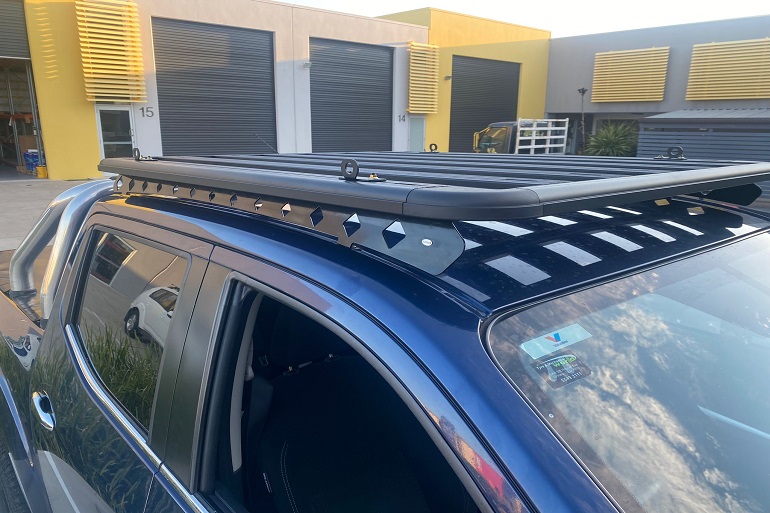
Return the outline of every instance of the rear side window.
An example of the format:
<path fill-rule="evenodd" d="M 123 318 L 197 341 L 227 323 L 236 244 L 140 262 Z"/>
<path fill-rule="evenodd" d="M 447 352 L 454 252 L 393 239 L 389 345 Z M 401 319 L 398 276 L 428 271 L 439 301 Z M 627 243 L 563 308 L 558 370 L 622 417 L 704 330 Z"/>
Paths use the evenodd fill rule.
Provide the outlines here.
<path fill-rule="evenodd" d="M 187 257 L 121 236 L 97 231 L 95 235 L 95 245 L 90 255 L 85 286 L 82 293 L 77 321 L 84 347 L 93 367 L 108 390 L 145 430 L 149 430 L 152 408 L 160 365 L 177 298 L 184 283 L 189 264 Z"/>

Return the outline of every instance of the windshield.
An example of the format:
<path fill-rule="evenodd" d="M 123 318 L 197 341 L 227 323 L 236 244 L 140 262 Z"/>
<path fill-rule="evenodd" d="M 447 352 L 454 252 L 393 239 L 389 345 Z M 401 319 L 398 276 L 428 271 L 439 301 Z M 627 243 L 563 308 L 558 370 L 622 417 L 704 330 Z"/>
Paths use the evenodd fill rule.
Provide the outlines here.
<path fill-rule="evenodd" d="M 575 454 L 626 511 L 699 513 L 710 512 L 770 512 L 770 309 L 770 235 L 764 234 L 694 257 L 541 304 L 494 322 L 488 334 L 489 349 L 503 370 Z"/>
<path fill-rule="evenodd" d="M 490 127 L 481 132 L 478 148 L 488 152 L 495 152 L 506 153 L 507 149 L 505 146 L 510 127 Z"/>
<path fill-rule="evenodd" d="M 150 294 L 150 297 L 158 303 L 162 308 L 168 312 L 173 311 L 175 307 L 176 301 L 179 294 L 170 290 L 164 289 L 160 289 Z"/>

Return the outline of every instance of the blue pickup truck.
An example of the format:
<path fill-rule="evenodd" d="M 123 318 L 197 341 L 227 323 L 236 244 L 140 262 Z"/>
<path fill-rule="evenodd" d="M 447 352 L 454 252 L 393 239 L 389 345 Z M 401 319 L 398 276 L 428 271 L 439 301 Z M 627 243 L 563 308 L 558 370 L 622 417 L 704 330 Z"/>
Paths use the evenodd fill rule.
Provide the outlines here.
<path fill-rule="evenodd" d="M 99 167 L 113 179 L 82 184 L 56 198 L 18 250 L 0 261 L 0 512 L 443 513 L 760 513 L 770 511 L 770 217 L 751 206 L 761 194 L 757 182 L 770 179 L 770 163 L 432 153 L 352 153 L 107 159 Z"/>

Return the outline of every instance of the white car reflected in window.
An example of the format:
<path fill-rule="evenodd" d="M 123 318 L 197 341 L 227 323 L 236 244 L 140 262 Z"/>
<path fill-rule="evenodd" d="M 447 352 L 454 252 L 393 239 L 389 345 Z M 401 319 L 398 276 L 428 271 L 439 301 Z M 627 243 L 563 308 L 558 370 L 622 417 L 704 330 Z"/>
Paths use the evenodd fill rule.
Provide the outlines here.
<path fill-rule="evenodd" d="M 127 335 L 146 343 L 154 341 L 163 347 L 165 338 L 168 332 L 179 292 L 178 288 L 157 287 L 146 290 L 133 301 L 124 319 L 124 329 Z"/>

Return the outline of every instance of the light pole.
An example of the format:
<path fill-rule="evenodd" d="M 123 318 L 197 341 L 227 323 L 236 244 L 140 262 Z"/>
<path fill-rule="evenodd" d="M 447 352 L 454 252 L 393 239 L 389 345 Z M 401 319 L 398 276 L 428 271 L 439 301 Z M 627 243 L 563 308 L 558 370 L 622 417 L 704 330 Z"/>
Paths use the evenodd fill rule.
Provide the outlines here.
<path fill-rule="evenodd" d="M 577 90 L 581 97 L 581 123 L 582 145 L 582 149 L 584 152 L 586 145 L 585 124 L 584 101 L 585 94 L 589 91 L 587 88 L 582 87 Z"/>

